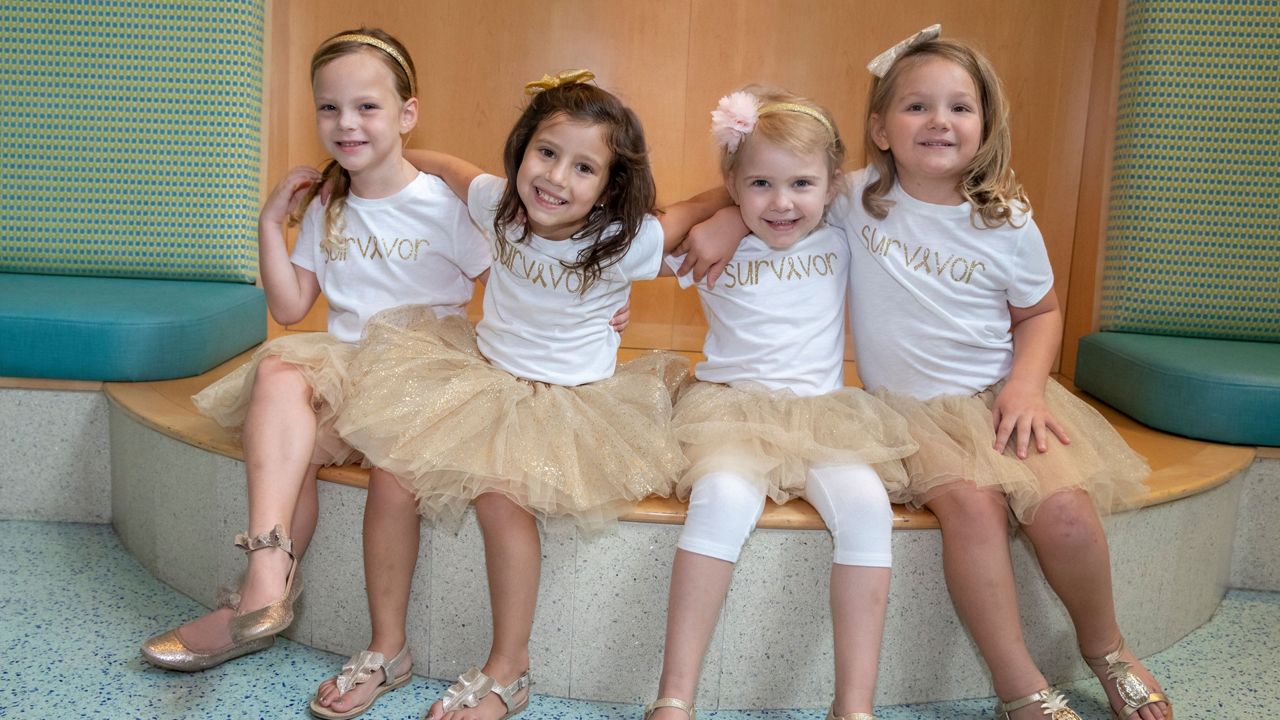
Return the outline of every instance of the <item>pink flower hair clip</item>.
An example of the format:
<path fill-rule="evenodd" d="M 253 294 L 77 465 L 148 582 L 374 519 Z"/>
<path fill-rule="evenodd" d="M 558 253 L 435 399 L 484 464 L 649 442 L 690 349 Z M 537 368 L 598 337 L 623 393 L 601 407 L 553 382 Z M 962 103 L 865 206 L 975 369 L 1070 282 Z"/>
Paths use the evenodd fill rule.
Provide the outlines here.
<path fill-rule="evenodd" d="M 711 112 L 712 121 L 711 128 L 714 139 L 731 153 L 736 151 L 744 138 L 753 131 L 759 116 L 761 102 L 759 98 L 749 92 L 737 91 L 721 98 L 716 109 Z"/>

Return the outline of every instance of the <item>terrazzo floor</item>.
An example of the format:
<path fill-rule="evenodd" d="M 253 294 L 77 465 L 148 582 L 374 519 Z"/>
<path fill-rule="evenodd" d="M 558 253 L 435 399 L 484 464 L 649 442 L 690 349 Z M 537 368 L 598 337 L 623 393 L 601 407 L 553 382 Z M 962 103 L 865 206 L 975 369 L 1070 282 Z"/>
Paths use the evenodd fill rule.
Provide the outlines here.
<path fill-rule="evenodd" d="M 271 649 L 203 673 L 188 675 L 153 668 L 138 657 L 137 646 L 149 634 L 188 619 L 202 609 L 193 601 L 157 581 L 125 551 L 108 525 L 0 521 L 0 718 L 143 718 L 148 719 L 309 718 L 305 705 L 315 686 L 339 667 L 344 659 L 282 639 Z M 1173 647 L 1146 661 L 1177 701 L 1176 715 L 1184 720 L 1244 720 L 1280 716 L 1280 593 L 1231 591 L 1212 620 Z M 640 718 L 640 706 L 582 702 L 535 695 L 521 720 Z M 416 678 L 408 687 L 384 696 L 365 718 L 418 718 L 446 683 Z M 991 699 L 877 708 L 880 720 L 990 718 Z M 1081 682 L 1064 688 L 1083 718 L 1108 718 L 1102 689 L 1097 682 Z M 823 710 L 725 711 L 699 713 L 706 720 L 745 720 L 822 719 Z"/>

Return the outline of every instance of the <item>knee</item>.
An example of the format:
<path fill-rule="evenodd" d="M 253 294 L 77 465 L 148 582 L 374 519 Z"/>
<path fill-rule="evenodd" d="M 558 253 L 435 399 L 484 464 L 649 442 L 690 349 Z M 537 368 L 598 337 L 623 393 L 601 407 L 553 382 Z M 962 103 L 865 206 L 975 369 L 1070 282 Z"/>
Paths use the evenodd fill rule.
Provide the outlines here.
<path fill-rule="evenodd" d="M 714 473 L 703 477 L 695 482 L 684 527 L 677 541 L 677 547 L 683 550 L 736 563 L 742 547 L 763 511 L 764 491 L 743 478 L 729 473 Z"/>
<path fill-rule="evenodd" d="M 1074 490 L 1056 493 L 1047 498 L 1036 507 L 1031 521 L 1026 530 L 1037 538 L 1053 543 L 1056 547 L 1069 548 L 1087 548 L 1104 541 L 1104 532 L 1097 514 L 1088 495 L 1084 491 Z"/>
<path fill-rule="evenodd" d="M 490 492 L 479 495 L 474 502 L 477 518 L 482 524 L 501 523 L 532 517 L 529 513 L 507 496 L 496 492 Z"/>
<path fill-rule="evenodd" d="M 272 355 L 264 358 L 259 362 L 255 372 L 255 390 L 288 391 L 292 390 L 310 392 L 310 387 L 300 370 L 294 365 L 277 356 Z"/>
<path fill-rule="evenodd" d="M 944 535 L 961 535 L 974 540 L 1007 540 L 1009 535 L 1009 517 L 1007 503 L 1001 493 L 967 487 L 953 490 L 942 495 L 929 503 L 928 507 L 937 517 Z"/>
<path fill-rule="evenodd" d="M 752 527 L 763 512 L 765 496 L 763 491 L 746 479 L 731 473 L 711 473 L 697 480 L 694 484 L 690 499 L 690 509 L 701 508 L 714 508 L 716 514 L 738 518 L 744 518 Z"/>

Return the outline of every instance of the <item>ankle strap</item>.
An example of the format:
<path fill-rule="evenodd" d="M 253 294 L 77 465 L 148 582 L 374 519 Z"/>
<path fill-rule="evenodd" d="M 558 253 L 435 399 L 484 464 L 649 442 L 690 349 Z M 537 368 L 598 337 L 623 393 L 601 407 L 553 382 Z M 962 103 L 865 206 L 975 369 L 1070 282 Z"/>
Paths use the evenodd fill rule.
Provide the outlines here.
<path fill-rule="evenodd" d="M 1101 656 L 1089 656 L 1082 653 L 1082 657 L 1088 665 L 1095 667 L 1109 666 L 1117 662 L 1126 648 L 1125 640 L 1122 636 L 1118 642 L 1116 648 L 1112 651 Z"/>
<path fill-rule="evenodd" d="M 256 536 L 251 537 L 244 533 L 238 534 L 235 539 L 235 546 L 245 551 L 246 553 L 270 547 L 277 547 L 287 553 L 290 557 L 294 556 L 292 539 L 285 534 L 282 524 L 277 524 L 272 530 L 261 533 Z"/>
<path fill-rule="evenodd" d="M 693 705 L 677 698 L 671 697 L 660 698 L 645 706 L 643 716 L 647 718 L 658 709 L 669 707 L 678 709 L 684 711 L 688 716 L 690 720 L 696 720 L 696 712 Z"/>
<path fill-rule="evenodd" d="M 840 716 L 835 715 L 834 708 L 834 704 L 829 710 L 827 720 L 876 720 L 873 714 L 860 712 L 855 712 Z"/>
<path fill-rule="evenodd" d="M 1047 687 L 1041 690 L 1026 696 L 997 704 L 995 711 L 998 715 L 1002 713 L 1007 720 L 1010 713 L 1037 702 L 1041 703 L 1043 714 L 1050 715 L 1054 718 L 1071 718 L 1079 720 L 1079 716 L 1068 707 L 1066 698 L 1059 692 L 1051 687 Z"/>
<path fill-rule="evenodd" d="M 494 682 L 492 691 L 502 699 L 506 707 L 509 712 L 515 709 L 517 702 L 514 697 L 517 692 L 529 688 L 532 684 L 531 678 L 529 673 L 526 669 L 515 681 L 504 687 Z"/>

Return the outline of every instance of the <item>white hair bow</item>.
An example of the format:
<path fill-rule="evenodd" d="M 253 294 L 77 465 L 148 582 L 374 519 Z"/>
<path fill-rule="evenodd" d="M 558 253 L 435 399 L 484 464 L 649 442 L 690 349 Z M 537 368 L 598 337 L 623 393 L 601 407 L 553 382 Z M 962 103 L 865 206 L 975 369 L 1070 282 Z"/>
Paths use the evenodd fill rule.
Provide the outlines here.
<path fill-rule="evenodd" d="M 941 30 L 941 24 L 935 24 L 923 29 L 878 55 L 867 65 L 867 69 L 876 77 L 883 78 L 898 57 L 909 49 L 923 43 L 934 39 L 940 36 Z"/>

